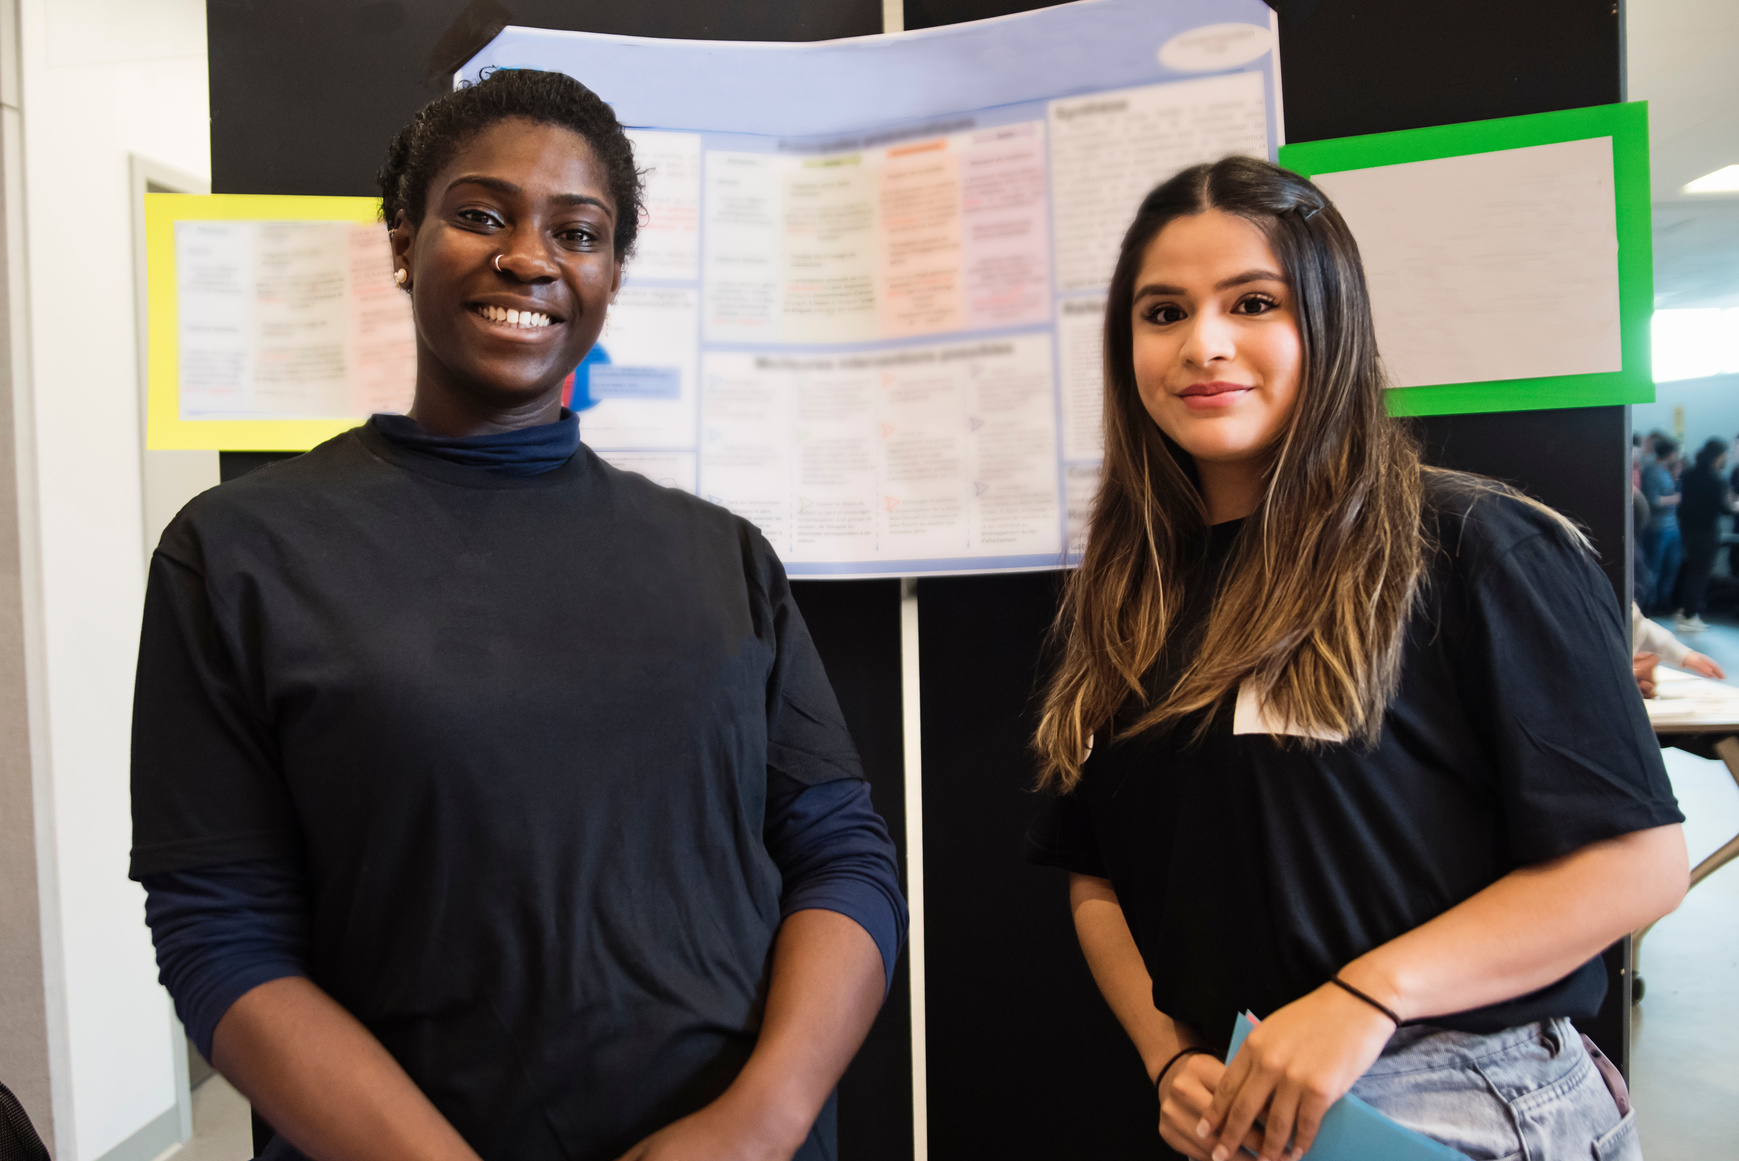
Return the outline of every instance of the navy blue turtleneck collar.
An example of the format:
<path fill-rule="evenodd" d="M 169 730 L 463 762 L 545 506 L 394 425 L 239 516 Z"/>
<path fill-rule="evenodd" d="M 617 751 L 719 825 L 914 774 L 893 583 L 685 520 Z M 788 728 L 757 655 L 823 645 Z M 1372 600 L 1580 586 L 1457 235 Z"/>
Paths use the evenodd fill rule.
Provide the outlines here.
<path fill-rule="evenodd" d="M 577 414 L 563 407 L 557 421 L 526 428 L 472 437 L 455 438 L 432 435 L 406 415 L 376 413 L 368 422 L 375 430 L 394 443 L 441 460 L 503 476 L 534 476 L 556 469 L 568 461 L 580 447 L 580 435 Z"/>

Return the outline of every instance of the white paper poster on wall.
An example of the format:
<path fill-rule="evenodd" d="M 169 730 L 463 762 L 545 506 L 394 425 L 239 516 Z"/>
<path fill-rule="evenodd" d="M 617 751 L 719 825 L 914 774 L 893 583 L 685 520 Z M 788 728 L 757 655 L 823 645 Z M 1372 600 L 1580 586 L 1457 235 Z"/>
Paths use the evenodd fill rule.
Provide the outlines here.
<path fill-rule="evenodd" d="M 1322 174 L 1314 180 L 1331 197 L 1361 244 L 1385 366 L 1397 387 L 1618 371 L 1622 361 L 1612 138 L 1602 137 Z M 1444 326 L 1444 303 L 1454 303 L 1454 326 Z"/>
<path fill-rule="evenodd" d="M 920 32 L 807 44 L 678 41 L 508 28 L 460 72 L 460 84 L 496 67 L 565 71 L 601 95 L 629 128 L 648 187 L 641 236 L 607 335 L 574 380 L 583 438 L 607 460 L 728 506 L 760 527 L 796 576 L 868 576 L 1059 567 L 1077 545 L 1100 461 L 1099 342 L 1106 285 L 1123 232 L 1145 192 L 1185 166 L 1235 153 L 1272 158 L 1281 139 L 1271 13 L 1262 0 L 1085 0 L 1029 13 Z"/>
<path fill-rule="evenodd" d="M 383 228 L 373 224 L 309 221 L 183 221 L 175 227 L 176 276 L 179 305 L 179 407 L 182 418 L 280 418 L 401 412 L 409 407 L 415 379 L 415 349 L 408 302 L 394 284 Z"/>

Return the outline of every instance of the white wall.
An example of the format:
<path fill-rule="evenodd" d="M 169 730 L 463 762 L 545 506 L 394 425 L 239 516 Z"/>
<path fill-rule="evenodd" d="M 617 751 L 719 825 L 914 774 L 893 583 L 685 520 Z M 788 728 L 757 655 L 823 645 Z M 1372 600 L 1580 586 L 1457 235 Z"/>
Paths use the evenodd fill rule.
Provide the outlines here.
<path fill-rule="evenodd" d="M 143 582 L 142 504 L 128 154 L 140 152 L 194 174 L 209 175 L 209 132 L 203 0 L 19 0 L 24 199 L 35 507 L 42 603 L 40 614 L 49 793 L 37 799 L 54 845 L 45 848 L 46 934 L 58 943 L 44 957 L 61 965 L 50 1025 L 64 1042 L 56 1076 L 53 1155 L 60 1161 L 95 1161 L 176 1107 L 174 1028 L 156 973 L 142 914 L 143 892 L 126 878 L 129 841 L 128 756 L 131 694 Z"/>

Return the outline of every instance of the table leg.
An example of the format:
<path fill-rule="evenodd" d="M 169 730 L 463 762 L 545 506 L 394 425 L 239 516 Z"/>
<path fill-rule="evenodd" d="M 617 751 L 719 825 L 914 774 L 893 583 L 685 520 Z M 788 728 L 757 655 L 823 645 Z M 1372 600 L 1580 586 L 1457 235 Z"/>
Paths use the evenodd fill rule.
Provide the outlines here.
<path fill-rule="evenodd" d="M 1739 783 L 1739 736 L 1728 736 L 1715 743 L 1714 749 L 1726 765 L 1732 777 Z"/>
<path fill-rule="evenodd" d="M 1701 861 L 1691 870 L 1687 891 L 1739 856 L 1739 834 Z M 1739 737 L 1728 736 L 1715 743 L 1714 748 L 1735 781 L 1739 785 Z M 1632 934 L 1632 963 L 1633 979 L 1640 980 L 1640 950 L 1643 939 L 1656 923 L 1650 923 Z"/>
<path fill-rule="evenodd" d="M 1739 855 L 1739 835 L 1703 860 L 1691 871 L 1689 885 L 1693 887 Z M 1714 749 L 1723 761 L 1736 784 L 1739 784 L 1739 737 L 1728 736 L 1715 744 Z"/>

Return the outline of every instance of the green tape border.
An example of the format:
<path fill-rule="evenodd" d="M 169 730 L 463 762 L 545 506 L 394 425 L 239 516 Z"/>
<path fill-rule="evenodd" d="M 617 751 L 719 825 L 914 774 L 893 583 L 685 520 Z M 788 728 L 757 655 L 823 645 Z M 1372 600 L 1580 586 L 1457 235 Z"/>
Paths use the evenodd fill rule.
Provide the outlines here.
<path fill-rule="evenodd" d="M 1654 304 L 1651 193 L 1649 167 L 1647 102 L 1639 101 L 1617 104 L 1288 145 L 1279 149 L 1278 164 L 1307 177 L 1330 173 L 1601 137 L 1612 138 L 1620 311 L 1622 369 L 1614 372 L 1398 388 L 1388 391 L 1389 410 L 1395 415 L 1420 416 L 1648 403 L 1654 401 L 1650 333 Z"/>

